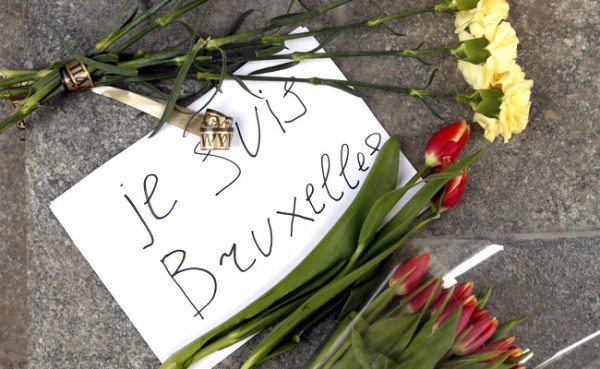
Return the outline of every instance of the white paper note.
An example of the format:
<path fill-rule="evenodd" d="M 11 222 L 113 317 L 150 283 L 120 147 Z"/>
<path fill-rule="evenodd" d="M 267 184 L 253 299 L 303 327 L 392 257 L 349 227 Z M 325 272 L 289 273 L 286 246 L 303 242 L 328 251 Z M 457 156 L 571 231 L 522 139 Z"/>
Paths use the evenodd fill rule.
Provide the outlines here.
<path fill-rule="evenodd" d="M 231 149 L 227 151 L 200 151 L 197 135 L 183 137 L 181 129 L 166 125 L 155 137 L 142 139 L 99 168 L 54 201 L 51 208 L 77 246 L 161 361 L 193 339 L 217 325 L 267 291 L 307 255 L 351 202 L 381 146 L 388 136 L 362 100 L 330 87 L 293 83 L 247 83 L 248 87 L 263 99 L 252 96 L 230 80 L 209 106 L 235 118 L 236 128 Z M 331 60 L 311 60 L 278 74 L 287 76 L 345 78 Z M 318 46 L 314 39 L 288 43 L 290 50 L 309 50 Z M 403 156 L 401 174 L 406 181 L 415 171 Z M 245 73 L 269 64 L 247 63 L 239 73 Z M 215 358 L 196 367 L 213 367 Z M 196 108 L 204 104 L 202 99 L 190 107 Z"/>

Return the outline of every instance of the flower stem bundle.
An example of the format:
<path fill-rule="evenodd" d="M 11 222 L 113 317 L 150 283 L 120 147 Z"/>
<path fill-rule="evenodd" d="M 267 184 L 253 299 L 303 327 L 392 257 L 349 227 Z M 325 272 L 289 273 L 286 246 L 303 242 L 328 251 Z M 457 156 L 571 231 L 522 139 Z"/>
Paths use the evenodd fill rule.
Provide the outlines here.
<path fill-rule="evenodd" d="M 510 330 L 524 319 L 516 319 L 500 325 L 497 318 L 489 315 L 486 305 L 491 293 L 490 287 L 479 297 L 473 295 L 474 283 L 465 282 L 448 289 L 442 289 L 443 280 L 435 277 L 421 284 L 430 259 L 430 254 L 421 254 L 410 259 L 396 268 L 383 287 L 364 307 L 360 312 L 353 312 L 346 321 L 342 321 L 333 334 L 306 369 L 381 369 L 386 368 L 409 369 L 415 368 L 424 369 L 526 369 L 522 363 L 532 354 L 515 345 L 515 337 L 510 335 Z"/>
<path fill-rule="evenodd" d="M 268 76 L 269 72 L 284 70 L 307 60 L 326 57 L 398 56 L 422 59 L 432 55 L 447 55 L 457 58 L 467 81 L 472 82 L 474 72 L 464 72 L 476 68 L 489 69 L 491 61 L 510 59 L 512 54 L 504 53 L 504 14 L 497 15 L 509 7 L 505 0 L 441 0 L 439 4 L 421 9 L 381 15 L 342 25 L 289 34 L 284 29 L 301 25 L 348 3 L 353 0 L 333 0 L 312 9 L 302 1 L 292 0 L 287 13 L 273 18 L 260 27 L 236 33 L 237 27 L 250 12 L 244 12 L 231 28 L 231 32 L 219 37 L 199 37 L 196 31 L 182 21 L 181 17 L 211 0 L 190 0 L 184 1 L 160 0 L 139 15 L 136 10 L 128 14 L 125 8 L 114 26 L 86 52 L 77 51 L 55 30 L 56 37 L 71 59 L 58 61 L 41 70 L 0 69 L 0 98 L 10 100 L 15 107 L 13 113 L 0 120 L 0 133 L 21 121 L 39 108 L 50 106 L 56 98 L 66 92 L 94 86 L 138 85 L 166 99 L 166 109 L 151 135 L 159 131 L 180 100 L 183 84 L 188 80 L 199 80 L 206 83 L 197 93 L 203 93 L 216 86 L 217 94 L 224 80 L 231 79 L 252 94 L 244 82 L 253 80 L 268 81 L 296 81 L 331 86 L 359 96 L 357 89 L 365 88 L 405 94 L 420 99 L 436 114 L 425 99 L 433 97 L 451 98 L 458 102 L 470 105 L 476 112 L 474 119 L 486 129 L 486 138 L 491 140 L 499 134 L 508 139 L 510 134 L 522 131 L 527 123 L 529 108 L 529 90 L 531 86 L 517 70 L 506 72 L 509 62 L 502 61 L 503 68 L 495 68 L 496 83 L 473 84 L 475 91 L 463 93 L 432 91 L 401 86 L 392 86 L 360 81 L 331 80 L 316 76 L 306 79 Z M 460 42 L 454 46 L 431 49 L 409 48 L 401 50 L 348 50 L 331 53 L 322 53 L 317 50 L 288 54 L 284 53 L 286 41 L 314 36 L 323 37 L 319 50 L 345 31 L 385 26 L 392 21 L 430 12 L 456 14 L 456 21 Z M 176 24 L 183 25 L 189 36 L 178 44 L 161 50 L 145 51 L 135 49 L 139 41 L 151 33 Z M 234 73 L 244 62 L 269 59 L 280 63 L 275 66 L 263 69 L 248 75 L 238 75 Z M 155 87 L 158 81 L 170 81 L 172 85 L 167 94 Z M 494 99 L 486 98 L 484 91 L 494 90 L 499 97 Z M 300 11 L 291 13 L 294 3 L 299 3 Z M 498 26 L 496 34 L 489 30 L 491 25 Z"/>
<path fill-rule="evenodd" d="M 481 150 L 458 162 L 457 156 L 466 143 L 469 130 L 464 121 L 450 125 L 432 138 L 428 144 L 426 157 L 436 155 L 440 158 L 439 163 L 426 163 L 425 168 L 437 167 L 437 172 L 419 180 L 425 170 L 421 170 L 404 186 L 396 188 L 399 159 L 399 140 L 397 136 L 392 137 L 384 144 L 357 195 L 346 211 L 325 236 L 301 262 L 270 290 L 226 321 L 182 348 L 162 364 L 161 369 L 177 369 L 186 368 L 217 350 L 224 348 L 248 337 L 267 327 L 275 326 L 255 348 L 242 367 L 248 369 L 293 347 L 298 343 L 304 330 L 333 310 L 337 310 L 341 318 L 357 308 L 371 291 L 374 284 L 378 283 L 377 271 L 412 235 L 458 202 L 463 190 L 457 192 L 453 180 L 463 177 L 467 167 L 481 155 Z M 384 220 L 394 206 L 417 184 L 421 188 L 388 221 Z M 457 187 L 464 188 L 464 180 Z M 429 211 L 421 212 L 428 207 Z"/>

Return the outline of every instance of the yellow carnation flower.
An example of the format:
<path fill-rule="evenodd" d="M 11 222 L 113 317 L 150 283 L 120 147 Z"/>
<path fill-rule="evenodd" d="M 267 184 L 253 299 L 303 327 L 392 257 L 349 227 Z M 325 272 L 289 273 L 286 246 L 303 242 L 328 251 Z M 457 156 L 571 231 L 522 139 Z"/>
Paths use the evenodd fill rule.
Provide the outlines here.
<path fill-rule="evenodd" d="M 499 82 L 502 86 L 503 96 L 499 114 L 497 118 L 491 118 L 476 112 L 473 118 L 484 130 L 484 137 L 490 141 L 494 141 L 499 135 L 503 136 L 505 143 L 509 141 L 513 134 L 521 133 L 528 125 L 529 115 L 531 103 L 531 90 L 533 86 L 533 81 L 525 79 L 525 75 L 519 66 L 515 64 L 511 70 L 503 74 Z"/>
<path fill-rule="evenodd" d="M 517 55 L 517 47 L 519 42 L 517 37 L 516 32 L 509 22 L 503 22 L 494 26 L 490 26 L 487 38 L 490 43 L 486 48 L 490 51 L 490 55 L 484 64 L 478 65 L 463 61 L 458 61 L 458 67 L 466 81 L 476 89 L 484 89 L 497 86 L 500 80 L 505 74 L 513 69 Z"/>
<path fill-rule="evenodd" d="M 508 19 L 509 5 L 506 0 L 480 0 L 476 8 L 469 10 L 456 12 L 455 21 L 455 28 L 460 40 L 482 37 L 486 35 L 486 30 L 491 26 L 497 25 L 503 20 Z"/>
<path fill-rule="evenodd" d="M 507 86 L 503 86 L 504 97 L 500 107 L 499 120 L 499 126 L 502 131 L 501 133 L 504 138 L 505 143 L 511 138 L 512 134 L 516 134 L 520 133 L 527 127 L 531 102 L 530 98 L 533 85 L 533 81 L 524 79 Z"/>

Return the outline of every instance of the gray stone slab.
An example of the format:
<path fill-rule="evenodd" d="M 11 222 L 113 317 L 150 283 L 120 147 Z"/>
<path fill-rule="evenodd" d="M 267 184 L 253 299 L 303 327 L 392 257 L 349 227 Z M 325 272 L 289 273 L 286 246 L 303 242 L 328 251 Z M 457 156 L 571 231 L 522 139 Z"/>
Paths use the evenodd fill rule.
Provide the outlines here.
<path fill-rule="evenodd" d="M 474 125 L 469 151 L 486 146 L 486 155 L 473 166 L 463 201 L 419 236 L 431 248 L 440 271 L 452 265 L 488 241 L 506 244 L 507 251 L 470 275 L 481 285 L 495 284 L 494 311 L 502 317 L 531 313 L 531 318 L 517 329 L 520 342 L 536 350 L 534 364 L 576 340 L 600 329 L 598 243 L 600 238 L 599 159 L 600 128 L 597 123 L 600 78 L 598 40 L 600 36 L 600 3 L 595 0 L 560 2 L 527 0 L 511 2 L 511 21 L 521 40 L 518 62 L 535 82 L 530 127 L 507 144 L 488 144 Z M 0 368 L 23 364 L 27 354 L 27 368 L 154 368 L 159 363 L 51 213 L 48 204 L 95 169 L 143 136 L 157 121 L 119 104 L 87 93 L 75 93 L 56 103 L 57 109 L 40 111 L 31 117 L 32 126 L 23 145 L 14 129 L 0 137 L 3 153 L 0 183 L 3 219 L 10 213 L 11 222 L 1 222 L 0 297 L 9 304 L 0 305 Z M 4 0 L 0 14 L 0 66 L 41 67 L 54 60 L 68 57 L 48 27 L 54 26 L 75 47 L 83 51 L 111 25 L 121 0 L 86 1 L 80 0 Z M 452 59 L 435 57 L 429 66 L 395 58 L 336 59 L 347 78 L 421 88 L 435 68 L 440 70 L 431 88 L 450 91 L 468 91 Z M 454 43 L 451 15 L 425 15 L 391 24 L 392 29 L 407 35 L 400 37 L 382 28 L 347 32 L 328 46 L 329 50 L 388 49 L 415 47 L 423 40 L 429 48 Z M 390 133 L 401 135 L 403 151 L 418 166 L 427 137 L 443 123 L 428 112 L 423 103 L 405 96 L 361 89 L 370 108 Z M 242 9 L 256 8 L 243 27 L 254 27 L 285 10 L 289 1 L 237 1 L 215 0 L 206 15 L 189 16 L 186 20 L 206 35 L 220 34 Z M 357 0 L 308 26 L 337 25 L 376 14 L 431 5 L 433 0 L 412 3 L 383 0 L 374 5 L 365 0 Z M 309 341 L 283 357 L 264 364 L 264 368 L 300 368 L 333 323 L 329 319 L 307 333 Z M 593 369 L 598 366 L 598 339 L 548 367 L 553 368 Z M 472 117 L 469 108 L 439 99 L 432 104 L 447 121 Z M 146 48 L 158 47 L 183 35 L 182 29 L 174 27 L 143 42 Z M 246 347 L 218 367 L 237 368 L 250 351 Z M 140 2 L 142 9 L 154 2 Z M 28 336 L 23 335 L 28 323 Z"/>
<path fill-rule="evenodd" d="M 22 131 L 12 131 L 0 137 L 0 147 L 2 151 L 0 162 L 0 240 L 0 368 L 25 368 L 27 359 L 27 273 L 26 256 L 27 252 L 26 237 L 26 195 L 27 189 L 25 171 L 25 150 L 26 142 L 21 141 Z M 0 66 L 15 67 L 21 63 L 19 52 L 22 48 L 23 36 L 24 6 L 18 1 L 9 0 L 1 6 L 8 8 L 0 12 L 0 23 L 3 27 L 2 36 L 6 40 L 0 43 Z M 0 113 L 2 117 L 13 109 L 10 105 L 2 100 L 0 104 Z"/>

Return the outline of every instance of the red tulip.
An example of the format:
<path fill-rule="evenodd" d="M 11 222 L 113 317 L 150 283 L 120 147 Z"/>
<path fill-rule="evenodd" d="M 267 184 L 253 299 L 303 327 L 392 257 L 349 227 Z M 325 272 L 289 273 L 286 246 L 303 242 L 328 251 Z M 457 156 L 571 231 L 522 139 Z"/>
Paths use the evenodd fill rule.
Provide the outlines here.
<path fill-rule="evenodd" d="M 488 317 L 476 323 L 470 325 L 455 344 L 452 351 L 457 355 L 462 356 L 470 354 L 474 352 L 484 345 L 484 344 L 495 332 L 498 326 L 498 320 L 494 317 Z"/>
<path fill-rule="evenodd" d="M 486 352 L 493 351 L 497 351 L 499 354 L 485 361 L 491 362 L 496 360 L 510 350 L 511 350 L 511 354 L 509 357 L 513 355 L 511 347 L 515 340 L 515 336 L 508 336 L 502 339 L 486 344 L 477 350 L 476 353 Z"/>
<path fill-rule="evenodd" d="M 464 189 L 466 184 L 467 176 L 467 168 L 464 168 L 461 175 L 451 178 L 447 184 L 443 193 L 443 197 L 441 201 L 441 208 L 448 209 L 454 207 L 459 201 L 464 193 Z"/>
<path fill-rule="evenodd" d="M 446 307 L 442 313 L 436 320 L 434 324 L 434 330 L 450 315 L 460 306 L 462 306 L 461 314 L 456 328 L 455 337 L 462 333 L 466 326 L 469 324 L 471 316 L 477 304 L 477 300 L 475 296 L 471 295 L 459 300 L 454 300 L 449 303 Z"/>
<path fill-rule="evenodd" d="M 509 348 L 510 354 L 507 359 L 508 360 L 515 360 L 519 358 L 519 357 L 523 355 L 523 351 L 521 347 L 516 346 L 512 346 Z"/>
<path fill-rule="evenodd" d="M 424 253 L 407 260 L 396 269 L 389 281 L 390 286 L 400 281 L 396 288 L 396 294 L 400 295 L 404 295 L 409 291 L 414 290 L 416 286 L 420 283 L 427 270 L 428 265 L 432 254 Z"/>
<path fill-rule="evenodd" d="M 471 323 L 474 324 L 487 317 L 488 317 L 488 313 L 487 309 L 478 309 L 477 311 L 476 309 L 471 317 Z"/>
<path fill-rule="evenodd" d="M 432 135 L 425 148 L 425 165 L 428 167 L 433 167 L 441 165 L 444 161 L 444 157 L 447 162 L 453 162 L 458 156 L 467 142 L 470 132 L 470 128 L 466 121 L 462 120 L 453 123 L 441 128 Z"/>
<path fill-rule="evenodd" d="M 472 294 L 474 283 L 471 281 L 466 281 L 468 282 L 463 282 L 457 285 L 454 290 L 453 296 L 458 300 L 462 299 Z"/>
<path fill-rule="evenodd" d="M 440 295 L 442 290 L 443 280 L 439 279 L 434 279 L 427 283 L 426 287 L 409 300 L 404 310 L 409 313 L 414 313 L 421 310 L 430 298 L 432 302 L 436 300 Z"/>

